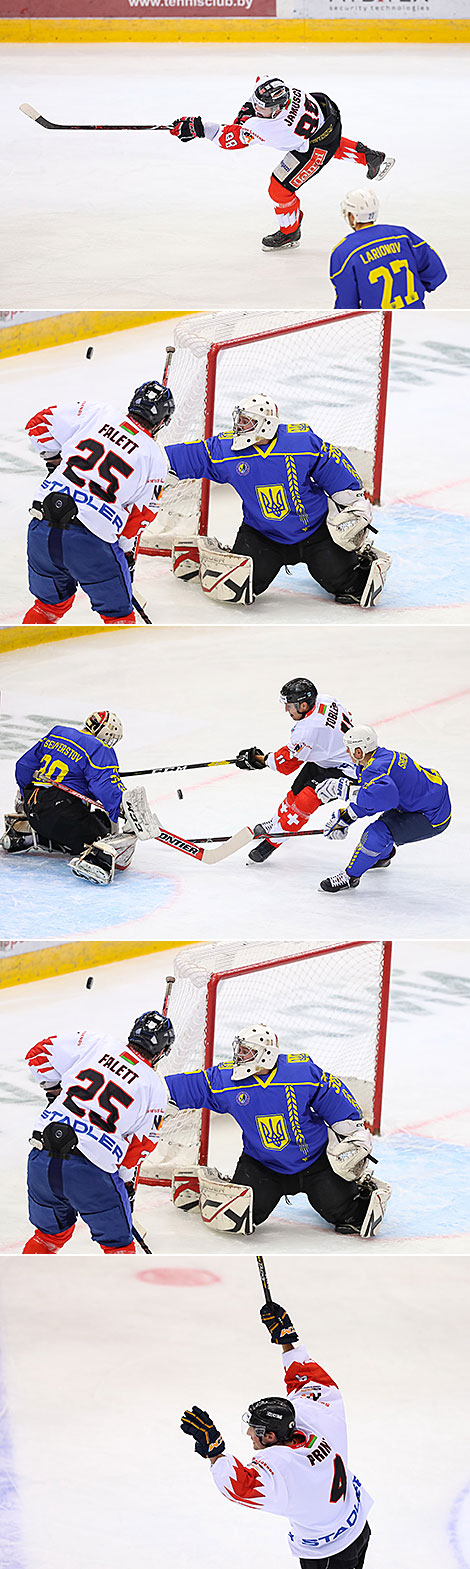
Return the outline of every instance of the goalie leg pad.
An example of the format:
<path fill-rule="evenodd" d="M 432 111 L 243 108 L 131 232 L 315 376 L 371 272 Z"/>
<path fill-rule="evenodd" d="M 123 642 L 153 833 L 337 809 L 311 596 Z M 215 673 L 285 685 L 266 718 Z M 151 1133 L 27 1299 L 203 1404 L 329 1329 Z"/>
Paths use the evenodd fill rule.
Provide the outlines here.
<path fill-rule="evenodd" d="M 111 847 L 116 849 L 115 864 L 115 870 L 123 870 L 127 869 L 131 862 L 136 848 L 136 838 L 134 833 L 128 833 L 125 832 L 113 838 Z"/>
<path fill-rule="evenodd" d="M 370 1238 L 376 1234 L 384 1219 L 386 1207 L 392 1193 L 391 1185 L 370 1177 L 367 1181 L 370 1188 L 370 1200 L 360 1230 L 360 1236 Z"/>
<path fill-rule="evenodd" d="M 200 1211 L 202 1221 L 211 1226 L 213 1231 L 247 1234 L 253 1233 L 253 1191 L 251 1187 L 224 1179 L 210 1176 L 205 1168 L 201 1168 L 199 1177 L 200 1189 Z"/>
<path fill-rule="evenodd" d="M 214 599 L 226 603 L 252 604 L 253 600 L 253 559 L 247 555 L 240 555 L 221 546 L 217 541 L 201 538 L 199 547 L 200 559 L 200 578 L 202 590 Z"/>
<path fill-rule="evenodd" d="M 179 540 L 172 545 L 172 571 L 175 576 L 185 582 L 199 580 L 200 572 L 200 554 L 199 543 L 193 539 Z"/>
<path fill-rule="evenodd" d="M 200 1202 L 200 1190 L 199 1169 L 196 1165 L 183 1169 L 175 1170 L 172 1176 L 171 1191 L 173 1204 L 187 1213 L 199 1208 Z"/>
<path fill-rule="evenodd" d="M 89 881 L 102 884 L 109 884 L 113 881 L 117 852 L 116 848 L 107 840 L 97 840 L 92 846 L 86 846 L 80 855 L 71 858 L 69 862 L 70 868 L 75 875 Z"/>
<path fill-rule="evenodd" d="M 392 558 L 389 554 L 374 547 L 370 548 L 361 555 L 361 565 L 366 564 L 370 559 L 370 571 L 361 595 L 360 602 L 361 608 L 368 609 L 373 608 L 384 588 L 387 574 L 392 564 Z"/>

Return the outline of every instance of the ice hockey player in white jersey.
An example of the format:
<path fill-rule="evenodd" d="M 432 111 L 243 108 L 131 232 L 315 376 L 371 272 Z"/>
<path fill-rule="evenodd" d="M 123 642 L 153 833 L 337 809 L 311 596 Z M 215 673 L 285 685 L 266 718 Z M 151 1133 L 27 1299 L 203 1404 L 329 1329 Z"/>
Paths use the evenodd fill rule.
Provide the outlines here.
<path fill-rule="evenodd" d="M 279 835 L 297 833 L 304 827 L 312 813 L 332 797 L 332 789 L 322 789 L 324 780 L 342 778 L 355 779 L 355 770 L 344 743 L 344 737 L 353 723 L 352 715 L 340 700 L 319 692 L 309 678 L 294 678 L 283 685 L 279 698 L 293 722 L 289 744 L 266 754 L 258 746 L 241 750 L 236 760 L 236 767 L 247 771 L 269 768 L 287 776 L 301 768 L 273 818 L 254 827 L 255 835 L 265 834 L 249 853 L 249 861 L 262 864 L 283 842 Z"/>
<path fill-rule="evenodd" d="M 138 1017 L 125 1040 L 87 1030 L 43 1039 L 27 1052 L 27 1061 L 33 1077 L 45 1092 L 48 1101 L 30 1140 L 32 1149 L 28 1162 L 28 1189 L 29 1217 L 36 1230 L 25 1246 L 24 1253 L 56 1253 L 71 1239 L 79 1215 L 88 1227 L 92 1237 L 105 1253 L 133 1253 L 132 1204 L 142 1160 L 156 1147 L 167 1099 L 166 1088 L 155 1070 L 160 1059 L 169 1053 L 175 1037 L 170 1019 L 152 1010 Z"/>
<path fill-rule="evenodd" d="M 31 417 L 26 426 L 32 447 L 46 463 L 48 474 L 38 487 L 28 531 L 28 584 L 35 601 L 24 617 L 23 624 L 56 624 L 72 607 L 78 586 L 88 595 L 92 608 L 105 624 L 133 624 L 132 581 L 142 528 L 154 518 L 168 468 L 166 456 L 156 441 L 159 431 L 170 422 L 175 406 L 170 390 L 156 381 L 143 383 L 133 394 L 127 410 L 83 400 L 70 405 L 50 405 Z"/>
<path fill-rule="evenodd" d="M 211 1476 L 219 1492 L 226 1498 L 245 1507 L 285 1517 L 289 1520 L 288 1542 L 291 1554 L 300 1561 L 301 1569 L 312 1562 L 321 1569 L 363 1569 L 371 1534 L 368 1517 L 373 1501 L 354 1472 L 349 1468 L 346 1418 L 340 1390 L 329 1374 L 316 1362 L 302 1344 L 285 1308 L 272 1300 L 263 1306 L 260 1316 L 270 1334 L 272 1343 L 281 1346 L 287 1397 L 271 1396 L 252 1401 L 243 1419 L 254 1450 L 252 1463 L 247 1465 L 226 1451 L 224 1440 L 208 1412 L 195 1405 L 185 1411 L 181 1423 L 183 1432 L 194 1438 L 196 1452 L 211 1462 Z"/>
<path fill-rule="evenodd" d="M 232 123 L 224 125 L 202 121 L 201 116 L 181 117 L 171 125 L 171 132 L 185 143 L 198 137 L 215 141 L 226 151 L 240 150 L 254 140 L 266 143 L 282 152 L 283 157 L 272 173 L 268 191 L 280 225 L 278 230 L 262 239 L 262 248 L 269 252 L 298 246 L 301 236 L 302 213 L 298 193 L 302 186 L 320 172 L 332 158 L 349 159 L 366 168 L 368 180 L 383 179 L 396 161 L 360 142 L 343 137 L 340 112 L 336 104 L 323 92 L 288 86 L 279 77 L 258 76 L 252 93 L 242 106 Z"/>

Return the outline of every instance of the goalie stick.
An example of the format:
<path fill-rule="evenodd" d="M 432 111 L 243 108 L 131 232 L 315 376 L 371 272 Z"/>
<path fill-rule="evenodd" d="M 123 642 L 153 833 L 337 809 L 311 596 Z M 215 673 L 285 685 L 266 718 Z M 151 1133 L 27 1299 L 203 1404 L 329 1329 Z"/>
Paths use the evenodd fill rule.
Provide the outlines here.
<path fill-rule="evenodd" d="M 170 126 L 166 124 L 162 125 L 150 124 L 125 125 L 109 124 L 69 124 L 52 122 L 44 116 L 31 105 L 24 103 L 19 106 L 21 111 L 28 117 L 46 129 L 62 130 L 107 131 L 170 131 Z"/>
<path fill-rule="evenodd" d="M 163 828 L 155 835 L 155 841 L 165 843 L 174 848 L 205 864 L 214 864 L 226 858 L 252 841 L 253 833 L 250 828 L 243 828 L 236 834 L 221 842 L 212 839 L 204 842 L 206 847 L 173 834 Z"/>

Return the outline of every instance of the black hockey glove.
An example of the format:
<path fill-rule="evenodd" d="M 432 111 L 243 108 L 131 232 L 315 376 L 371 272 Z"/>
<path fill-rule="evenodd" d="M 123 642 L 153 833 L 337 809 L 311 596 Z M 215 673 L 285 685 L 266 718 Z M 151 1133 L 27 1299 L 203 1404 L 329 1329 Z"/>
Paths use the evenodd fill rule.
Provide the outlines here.
<path fill-rule="evenodd" d="M 222 1455 L 225 1449 L 224 1440 L 207 1412 L 197 1406 L 194 1406 L 184 1411 L 181 1423 L 182 1431 L 195 1439 L 195 1451 L 204 1458 L 215 1459 Z"/>
<path fill-rule="evenodd" d="M 285 1309 L 278 1303 L 272 1301 L 263 1305 L 260 1311 L 260 1316 L 270 1335 L 272 1343 L 282 1345 L 287 1342 L 296 1342 L 299 1338 Z"/>
<path fill-rule="evenodd" d="M 186 117 L 181 117 L 170 124 L 169 129 L 171 134 L 185 143 L 198 138 L 205 138 L 204 126 L 201 117 L 197 116 L 188 116 Z"/>
<path fill-rule="evenodd" d="M 136 1187 L 135 1176 L 124 1182 L 124 1184 L 129 1201 L 131 1210 L 131 1213 L 133 1213 L 136 1191 Z"/>
<path fill-rule="evenodd" d="M 233 123 L 236 124 L 242 124 L 249 118 L 255 117 L 255 112 L 253 104 L 250 100 L 246 100 L 237 114 Z"/>
<path fill-rule="evenodd" d="M 266 766 L 266 758 L 264 753 L 257 747 L 252 747 L 240 750 L 235 760 L 235 764 L 239 769 L 247 771 L 262 769 Z"/>
<path fill-rule="evenodd" d="M 61 461 L 61 453 L 59 452 L 58 454 L 52 455 L 45 458 L 45 462 L 48 474 L 51 474 L 59 465 Z"/>
<path fill-rule="evenodd" d="M 49 1105 L 60 1095 L 62 1087 L 60 1083 L 58 1085 L 47 1087 L 45 1087 L 46 1098 Z"/>

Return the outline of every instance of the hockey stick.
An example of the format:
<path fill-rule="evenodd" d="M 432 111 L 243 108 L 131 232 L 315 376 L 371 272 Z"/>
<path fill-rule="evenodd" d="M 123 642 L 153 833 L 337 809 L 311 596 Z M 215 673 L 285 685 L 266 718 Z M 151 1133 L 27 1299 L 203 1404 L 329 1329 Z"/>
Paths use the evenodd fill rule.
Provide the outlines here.
<path fill-rule="evenodd" d="M 168 1010 L 171 991 L 175 983 L 175 976 L 166 976 L 166 987 L 163 1005 L 162 1008 L 162 1017 L 168 1017 Z"/>
<path fill-rule="evenodd" d="M 244 828 L 231 837 L 222 841 L 211 840 L 205 841 L 206 847 L 173 834 L 162 828 L 154 837 L 157 843 L 162 842 L 191 857 L 206 864 L 214 864 L 233 854 L 252 840 L 253 834 L 251 828 Z"/>
<path fill-rule="evenodd" d="M 142 1251 L 146 1254 L 152 1256 L 152 1251 L 145 1242 L 143 1238 L 140 1234 L 136 1229 L 134 1225 L 132 1225 L 132 1234 L 135 1240 L 138 1244 Z"/>
<path fill-rule="evenodd" d="M 21 112 L 44 128 L 57 130 L 112 131 L 170 131 L 170 125 L 140 124 L 136 125 L 98 124 L 68 124 L 52 122 L 42 115 L 29 104 L 24 103 L 19 106 Z"/>
<path fill-rule="evenodd" d="M 162 380 L 162 384 L 165 388 L 168 383 L 168 378 L 172 357 L 175 352 L 175 346 L 166 346 L 166 358 Z"/>
<path fill-rule="evenodd" d="M 276 840 L 280 839 L 284 840 L 291 839 L 299 840 L 307 837 L 323 835 L 324 830 L 320 829 L 316 830 L 308 830 L 296 832 L 276 832 Z M 202 844 L 232 843 L 229 836 L 213 836 L 210 838 L 199 838 L 197 843 Z M 266 830 L 259 834 L 250 829 L 249 831 L 252 838 L 258 841 L 266 836 Z M 239 832 L 248 832 L 248 830 L 242 830 Z"/>
<path fill-rule="evenodd" d="M 232 758 L 218 761 L 209 761 L 198 763 L 171 765 L 162 767 L 120 771 L 121 778 L 130 777 L 137 777 L 148 775 L 170 772 L 217 767 L 222 766 L 227 766 L 235 763 L 236 759 Z"/>
<path fill-rule="evenodd" d="M 257 1263 L 266 1303 L 271 1303 L 272 1298 L 263 1257 L 257 1254 L 256 1259 Z"/>
<path fill-rule="evenodd" d="M 151 626 L 153 624 L 150 619 L 146 614 L 145 611 L 133 594 L 132 597 L 132 605 L 139 615 L 141 619 L 145 624 Z"/>

